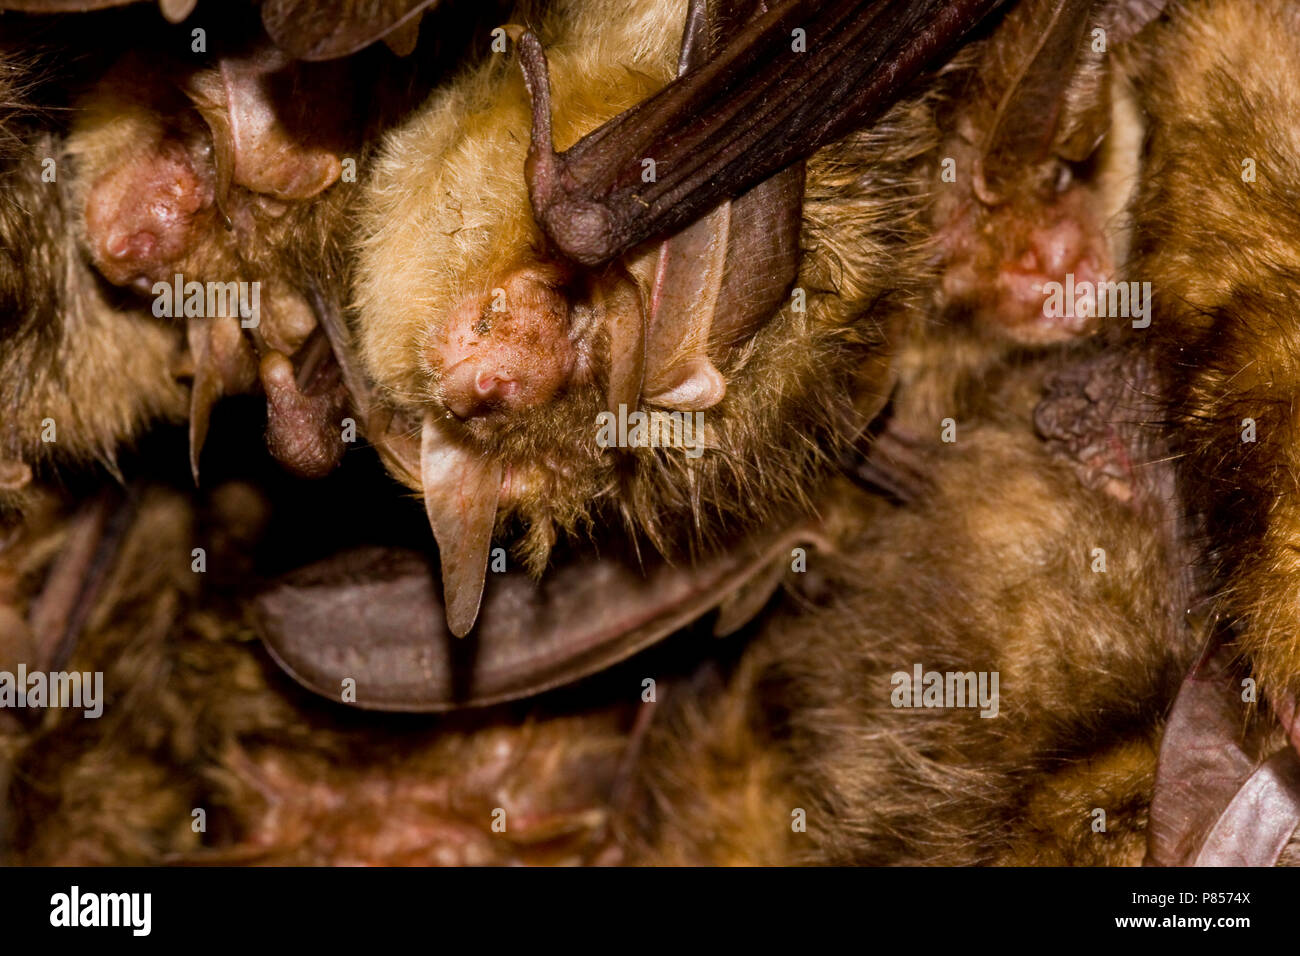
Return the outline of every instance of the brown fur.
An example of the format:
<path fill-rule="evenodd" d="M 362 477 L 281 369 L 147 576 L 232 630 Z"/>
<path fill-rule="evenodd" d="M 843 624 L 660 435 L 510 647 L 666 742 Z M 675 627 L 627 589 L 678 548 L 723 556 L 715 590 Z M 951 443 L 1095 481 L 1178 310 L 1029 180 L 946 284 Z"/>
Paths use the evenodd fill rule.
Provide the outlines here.
<path fill-rule="evenodd" d="M 68 170 L 58 130 L 49 118 L 25 100 L 20 76 L 43 67 L 0 48 L 5 86 L 0 97 L 9 107 L 4 118 L 4 149 L 0 161 L 0 384 L 0 457 L 39 466 L 57 460 L 95 459 L 112 467 L 121 446 L 134 440 L 151 420 L 182 416 L 185 395 L 171 373 L 179 352 L 179 336 L 143 311 L 119 305 L 80 258 L 70 226 L 72 206 Z M 55 159 L 58 180 L 51 183 L 41 181 L 45 158 Z M 56 441 L 42 441 L 43 420 L 54 420 Z"/>
<path fill-rule="evenodd" d="M 1143 407 L 1112 410 L 1137 474 L 1119 487 L 1032 433 L 1031 412 L 1056 361 L 966 328 L 954 343 L 941 324 L 918 326 L 906 341 L 894 413 L 928 479 L 915 500 L 899 505 L 838 485 L 826 496 L 817 487 L 844 421 L 857 425 L 848 387 L 861 360 L 884 354 L 880 318 L 903 309 L 909 294 L 889 273 L 922 276 L 917 237 L 923 171 L 913 160 L 938 140 L 924 104 L 906 105 L 881 128 L 823 152 L 811 163 L 800 284 L 814 291 L 807 320 L 785 311 L 724 369 L 732 387 L 715 423 L 725 455 L 709 452 L 696 472 L 672 457 L 642 460 L 626 486 L 598 464 L 538 480 L 518 513 L 537 527 L 581 528 L 618 499 L 644 531 L 667 539 L 656 523 L 691 512 L 724 527 L 744 500 L 749 522 L 820 502 L 842 550 L 813 556 L 783 603 L 753 631 L 734 668 L 705 666 L 693 680 L 670 687 L 639 754 L 637 799 L 625 804 L 618 784 L 636 745 L 628 701 L 567 712 L 518 710 L 449 721 L 364 717 L 312 701 L 282 678 L 252 640 L 238 609 L 266 505 L 258 492 L 231 486 L 200 507 L 230 538 L 212 553 L 232 577 L 214 585 L 189 571 L 189 549 L 203 537 L 194 505 L 173 492 L 152 492 L 72 666 L 105 670 L 110 706 L 99 723 L 59 714 L 2 741 L 13 762 L 17 858 L 25 862 L 502 862 L 1087 864 L 1140 862 L 1161 719 L 1202 637 L 1186 620 L 1196 594 L 1184 532 L 1153 462 L 1166 454 L 1130 422 L 1151 417 Z M 1175 394 L 1187 462 L 1183 489 L 1222 491 L 1230 475 L 1222 461 L 1239 407 L 1215 392 L 1229 377 L 1269 411 L 1286 399 L 1244 356 L 1266 329 L 1278 371 L 1288 369 L 1278 301 L 1286 302 L 1287 244 L 1270 244 L 1272 273 L 1242 257 L 1216 277 L 1190 273 L 1218 232 L 1197 230 L 1209 202 L 1214 229 L 1257 245 L 1269 240 L 1240 208 L 1261 187 L 1273 222 L 1284 222 L 1284 185 L 1264 181 L 1288 157 L 1259 150 L 1261 181 L 1239 193 L 1187 192 L 1204 166 L 1173 147 L 1195 116 L 1162 65 L 1205 42 L 1210 22 L 1229 35 L 1266 14 L 1187 4 L 1134 65 L 1140 97 L 1162 109 L 1137 214 L 1140 230 L 1134 278 L 1157 281 L 1155 338 L 1164 369 L 1190 344 L 1198 361 Z M 446 90 L 391 141 L 376 182 L 359 328 L 373 374 L 402 403 L 426 400 L 419 345 L 445 288 L 428 274 L 445 266 L 447 283 L 466 280 L 474 236 L 440 234 L 447 175 L 475 176 L 448 215 L 518 219 L 488 241 L 535 241 L 519 212 L 525 118 L 512 65 L 497 57 Z M 1000 716 L 985 720 L 974 710 L 906 711 L 890 707 L 890 675 L 917 663 L 929 670 L 997 670 L 1001 676 Z M 0 615 L 29 600 L 60 537 L 36 522 L 0 569 Z M 548 463 L 574 434 L 568 414 L 594 417 L 598 398 L 573 398 L 533 435 L 514 435 L 519 455 Z M 1268 622 L 1286 593 L 1248 574 L 1228 596 Z M 1284 463 L 1252 473 L 1250 489 L 1285 487 L 1287 445 L 1257 412 L 1263 452 Z M 1297 671 L 1275 636 L 1248 645 L 1276 685 Z M 1208 516 L 1234 567 L 1254 567 L 1244 537 L 1227 533 L 1228 504 Z M 574 62 L 623 71 L 626 46 L 574 43 Z M 472 117 L 514 129 L 516 138 L 466 136 L 448 120 Z M 430 138 L 466 152 L 442 171 L 421 166 Z M 1271 543 L 1286 527 L 1284 512 L 1256 516 L 1250 541 Z M 1233 65 L 1255 95 L 1290 95 L 1256 68 Z M 946 446 L 929 438 L 941 414 L 959 418 L 958 442 Z M 569 133 L 598 122 L 611 104 L 599 101 Z M 565 54 L 552 52 L 558 99 L 564 96 Z M 207 834 L 190 829 L 194 807 L 210 810 Z M 496 806 L 513 822 L 504 836 L 489 829 Z M 422 217 L 399 216 L 414 205 L 409 189 L 425 191 Z M 1107 572 L 1091 570 L 1093 547 L 1106 548 Z M 1220 75 L 1198 97 L 1234 90 Z M 807 833 L 791 830 L 794 809 L 807 811 Z M 472 93 L 487 104 L 480 115 L 460 98 Z M 1106 810 L 1106 832 L 1092 830 L 1096 808 Z M 463 243 L 462 258 L 427 251 Z M 603 3 L 583 9 L 617 22 Z M 534 561 L 547 535 L 533 530 Z"/>
<path fill-rule="evenodd" d="M 220 486 L 199 507 L 178 493 L 157 487 L 142 495 L 138 515 L 68 669 L 104 671 L 105 713 L 93 721 L 74 711 L 51 711 L 34 727 L 0 727 L 0 758 L 13 758 L 10 800 L 14 860 L 29 864 L 144 864 L 216 862 L 282 864 L 443 864 L 599 862 L 612 860 L 607 835 L 610 796 L 626 753 L 629 705 L 596 704 L 583 712 L 506 710 L 446 719 L 369 715 L 320 701 L 295 688 L 263 653 L 232 600 L 250 585 L 253 549 L 265 533 L 269 502 L 252 485 L 233 483 Z M 57 546 L 64 525 L 56 518 L 16 539 L 0 555 L 0 573 L 13 568 L 28 589 L 2 595 L 21 609 Z M 208 549 L 209 574 L 192 572 L 190 552 L 196 541 Z M 1 668 L 13 669 L 12 645 L 0 641 Z M 505 831 L 493 830 L 495 809 L 505 810 Z M 205 810 L 206 827 L 196 831 L 194 809 Z"/>
<path fill-rule="evenodd" d="M 724 691 L 685 699 L 649 740 L 640 778 L 648 794 L 646 817 L 630 825 L 634 856 L 651 861 L 985 864 L 1137 864 L 1143 856 L 1145 819 L 1163 715 L 1202 638 L 1185 624 L 1189 593 L 1180 585 L 1186 554 L 1167 534 L 1168 524 L 1081 485 L 1076 470 L 1028 433 L 1025 402 L 1014 402 L 1015 385 L 1003 405 L 1020 411 L 965 430 L 954 445 L 937 445 L 924 454 L 935 491 L 917 503 L 862 523 L 839 555 L 811 558 L 809 579 L 786 610 L 766 623 Z M 999 671 L 1000 715 L 986 720 L 975 710 L 900 710 L 890 706 L 891 674 L 919 664 L 936 671 Z M 1091 570 L 1093 547 L 1107 549 L 1106 573 Z M 792 832 L 793 809 L 807 810 L 807 833 Z M 762 808 L 738 813 L 750 791 L 764 795 Z M 1092 831 L 1094 808 L 1106 810 L 1106 832 Z"/>
<path fill-rule="evenodd" d="M 1151 329 L 1131 333 L 1136 347 L 1150 351 L 1163 371 L 1184 500 L 1206 523 L 1209 552 L 1219 577 L 1221 610 L 1232 621 L 1265 689 L 1277 694 L 1300 691 L 1300 641 L 1297 637 L 1300 523 L 1295 496 L 1295 477 L 1300 468 L 1300 436 L 1295 415 L 1297 358 L 1300 348 L 1293 331 L 1300 284 L 1300 245 L 1293 239 L 1300 226 L 1294 195 L 1300 186 L 1300 128 L 1294 119 L 1300 107 L 1300 86 L 1291 68 L 1300 52 L 1300 14 L 1292 3 L 1187 2 L 1175 5 L 1141 45 L 1130 72 L 1147 124 L 1141 188 L 1132 211 L 1136 229 L 1130 278 L 1153 283 L 1154 311 Z M 1249 157 L 1257 166 L 1256 182 L 1244 182 L 1242 162 Z M 1242 442 L 1245 418 L 1256 421 L 1257 441 Z"/>

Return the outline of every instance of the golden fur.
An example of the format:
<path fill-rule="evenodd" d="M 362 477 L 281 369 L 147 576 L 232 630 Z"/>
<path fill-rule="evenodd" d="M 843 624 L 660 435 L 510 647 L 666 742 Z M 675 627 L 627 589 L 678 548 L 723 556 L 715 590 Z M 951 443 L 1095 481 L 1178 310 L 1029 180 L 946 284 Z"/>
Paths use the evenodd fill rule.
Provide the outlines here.
<path fill-rule="evenodd" d="M 1300 185 L 1300 85 L 1292 69 L 1300 53 L 1300 9 L 1288 2 L 1181 2 L 1150 32 L 1131 62 L 1132 82 L 1147 122 L 1142 185 L 1132 210 L 1136 231 L 1129 277 L 1153 283 L 1154 313 L 1150 329 L 1131 332 L 1135 347 L 1150 351 L 1163 374 L 1185 502 L 1205 523 L 1208 553 L 1219 576 L 1221 609 L 1239 630 L 1241 643 L 1265 688 L 1276 693 L 1300 692 L 1300 504 L 1296 497 L 1296 477 L 1300 472 L 1300 435 L 1295 410 L 1300 353 L 1294 319 L 1300 303 L 1300 217 L 1295 198 Z M 1243 441 L 1248 419 L 1255 421 L 1256 441 Z M 1246 160 L 1255 163 L 1255 181 L 1244 181 Z"/>

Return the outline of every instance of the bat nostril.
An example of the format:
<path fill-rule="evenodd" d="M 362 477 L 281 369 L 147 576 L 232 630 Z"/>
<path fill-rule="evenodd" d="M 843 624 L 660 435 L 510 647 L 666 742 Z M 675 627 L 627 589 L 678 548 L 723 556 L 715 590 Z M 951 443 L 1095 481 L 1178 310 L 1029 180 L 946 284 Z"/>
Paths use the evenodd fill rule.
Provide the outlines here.
<path fill-rule="evenodd" d="M 106 255 L 113 260 L 144 259 L 150 257 L 157 247 L 157 238 L 150 232 L 142 230 L 133 233 L 127 232 L 117 232 L 109 238 L 104 247 Z"/>
<path fill-rule="evenodd" d="M 477 369 L 464 368 L 464 371 L 454 370 L 447 380 L 443 397 L 444 405 L 458 418 L 464 420 L 481 417 L 498 408 L 511 405 L 517 400 L 521 389 L 520 382 L 498 369 Z"/>
<path fill-rule="evenodd" d="M 478 374 L 475 384 L 479 395 L 485 399 L 508 399 L 517 392 L 519 387 L 518 382 L 499 373 L 485 371 Z"/>

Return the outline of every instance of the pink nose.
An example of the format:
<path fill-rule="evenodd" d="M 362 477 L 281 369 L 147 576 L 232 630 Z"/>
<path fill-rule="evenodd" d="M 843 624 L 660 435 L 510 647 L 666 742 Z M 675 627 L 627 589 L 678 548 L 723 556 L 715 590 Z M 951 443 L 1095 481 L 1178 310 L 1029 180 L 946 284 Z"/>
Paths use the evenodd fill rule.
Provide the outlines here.
<path fill-rule="evenodd" d="M 444 383 L 444 399 L 449 410 L 459 418 L 466 419 L 483 414 L 495 408 L 511 405 L 514 398 L 520 391 L 520 383 L 501 370 L 480 369 L 474 366 L 473 359 L 468 359 L 456 368 L 450 371 Z"/>
<path fill-rule="evenodd" d="M 445 325 L 431 341 L 430 362 L 441 373 L 438 397 L 450 412 L 462 419 L 535 407 L 551 400 L 569 381 L 576 363 L 575 345 L 569 340 L 568 301 L 537 269 L 521 268 L 504 277 L 494 293 L 467 297 L 448 316 Z"/>

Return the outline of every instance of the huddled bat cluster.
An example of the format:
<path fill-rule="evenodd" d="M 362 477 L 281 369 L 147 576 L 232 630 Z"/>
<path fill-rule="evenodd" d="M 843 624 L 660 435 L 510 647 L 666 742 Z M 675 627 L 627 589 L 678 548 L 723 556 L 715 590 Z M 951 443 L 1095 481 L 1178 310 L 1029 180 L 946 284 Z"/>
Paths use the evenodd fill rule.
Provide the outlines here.
<path fill-rule="evenodd" d="M 1298 11 L 1283 0 L 534 0 L 476 10 L 427 2 L 74 3 L 0 0 L 0 850 L 22 863 L 1161 864 L 1291 862 L 1300 810 L 1300 650 L 1291 632 L 1294 354 L 1286 317 L 1300 274 L 1288 228 L 1296 188 Z M 85 674 L 101 716 L 51 701 L 19 707 L 21 674 Z"/>

